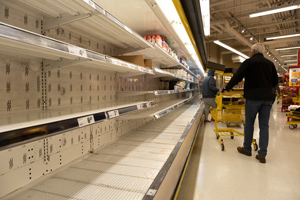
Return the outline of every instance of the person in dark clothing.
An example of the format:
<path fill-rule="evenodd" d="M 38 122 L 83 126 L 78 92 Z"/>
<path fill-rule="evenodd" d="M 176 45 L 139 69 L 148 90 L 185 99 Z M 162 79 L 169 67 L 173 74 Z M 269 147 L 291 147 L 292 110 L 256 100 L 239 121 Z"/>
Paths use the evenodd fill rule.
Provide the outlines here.
<path fill-rule="evenodd" d="M 256 117 L 258 112 L 259 126 L 260 131 L 259 134 L 259 148 L 258 155 L 256 155 L 256 159 L 257 159 L 262 163 L 266 162 L 267 149 L 269 140 L 269 125 L 270 111 L 272 106 L 273 96 L 273 89 L 278 83 L 278 78 L 276 69 L 274 65 L 270 60 L 266 59 L 263 55 L 264 47 L 262 43 L 256 43 L 251 48 L 250 58 L 244 61 L 239 68 L 227 85 L 224 90 L 229 91 L 239 82 L 245 77 L 244 90 L 244 96 L 246 100 L 245 107 L 245 117 L 244 136 L 244 140 L 243 147 L 238 147 L 237 149 L 239 153 L 249 156 L 252 156 L 251 150 L 251 146 L 253 138 L 254 124 Z"/>
<path fill-rule="evenodd" d="M 205 106 L 205 122 L 211 122 L 208 120 L 208 116 L 210 108 L 210 107 L 215 108 L 217 107 L 215 100 L 216 95 L 219 90 L 220 89 L 216 88 L 216 82 L 214 78 L 215 69 L 211 69 L 208 71 L 208 75 L 204 81 L 202 85 L 202 91 L 203 99 Z M 213 118 L 212 119 L 213 121 Z"/>

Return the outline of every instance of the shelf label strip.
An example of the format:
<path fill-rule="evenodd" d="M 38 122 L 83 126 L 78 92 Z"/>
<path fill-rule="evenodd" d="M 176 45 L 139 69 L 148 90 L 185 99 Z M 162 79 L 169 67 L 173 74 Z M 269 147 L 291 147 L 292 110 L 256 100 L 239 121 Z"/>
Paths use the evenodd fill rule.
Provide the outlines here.
<path fill-rule="evenodd" d="M 78 56 L 87 58 L 87 53 L 85 49 L 75 46 L 71 45 L 68 45 L 68 49 L 70 54 L 76 55 Z"/>

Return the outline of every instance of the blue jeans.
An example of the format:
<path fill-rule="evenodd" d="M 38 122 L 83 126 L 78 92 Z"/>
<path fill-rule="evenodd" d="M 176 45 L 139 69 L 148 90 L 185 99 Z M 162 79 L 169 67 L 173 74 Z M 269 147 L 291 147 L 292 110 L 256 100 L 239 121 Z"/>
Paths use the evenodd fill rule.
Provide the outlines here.
<path fill-rule="evenodd" d="M 253 138 L 254 124 L 256 117 L 256 116 L 258 112 L 259 124 L 259 130 L 260 128 L 259 137 L 259 148 L 258 155 L 262 157 L 266 157 L 269 138 L 269 125 L 270 111 L 272 107 L 272 101 L 251 100 L 247 99 L 246 98 L 245 109 L 245 117 L 244 138 L 244 150 L 248 152 L 251 152 L 252 148 L 251 147 Z"/>

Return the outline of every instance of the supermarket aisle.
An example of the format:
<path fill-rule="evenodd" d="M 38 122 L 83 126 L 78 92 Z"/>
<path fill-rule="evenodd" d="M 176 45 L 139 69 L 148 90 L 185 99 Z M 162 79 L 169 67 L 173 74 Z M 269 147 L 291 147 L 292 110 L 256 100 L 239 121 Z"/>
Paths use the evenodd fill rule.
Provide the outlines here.
<path fill-rule="evenodd" d="M 213 130 L 215 124 L 211 123 L 206 124 L 204 135 L 198 136 L 187 171 L 184 178 L 178 198 L 178 200 L 220 200 L 246 200 L 250 199 L 267 200 L 280 200 L 284 199 L 295 200 L 300 200 L 300 172 L 299 168 L 300 164 L 300 128 L 291 131 L 285 123 L 286 119 L 285 114 L 280 112 L 280 104 L 273 106 L 271 111 L 270 126 L 270 136 L 267 160 L 267 164 L 261 164 L 255 158 L 256 152 L 252 151 L 252 157 L 248 157 L 238 153 L 236 147 L 242 145 L 243 141 L 243 137 L 236 137 L 233 141 L 228 137 L 224 137 L 225 150 L 223 153 L 220 149 L 219 142 L 217 141 Z M 258 124 L 256 120 L 254 137 L 258 139 Z M 203 139 L 203 144 L 201 145 Z"/>

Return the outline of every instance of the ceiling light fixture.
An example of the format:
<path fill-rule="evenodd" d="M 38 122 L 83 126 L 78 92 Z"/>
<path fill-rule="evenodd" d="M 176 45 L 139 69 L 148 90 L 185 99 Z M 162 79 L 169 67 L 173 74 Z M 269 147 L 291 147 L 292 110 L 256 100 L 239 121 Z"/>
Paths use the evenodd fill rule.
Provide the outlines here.
<path fill-rule="evenodd" d="M 280 50 L 284 50 L 295 49 L 299 49 L 300 47 L 299 45 L 298 47 L 294 47 L 280 48 L 276 48 L 275 50 L 279 51 Z"/>
<path fill-rule="evenodd" d="M 250 58 L 248 57 L 250 56 L 247 56 L 244 54 L 229 46 L 223 43 L 218 40 L 215 40 L 214 43 L 219 45 L 220 46 L 221 46 L 239 55 L 246 59 Z"/>
<path fill-rule="evenodd" d="M 204 33 L 205 36 L 209 36 L 210 34 L 210 1 L 208 0 L 200 0 L 200 5 L 202 17 Z"/>
<path fill-rule="evenodd" d="M 291 35 L 285 35 L 281 36 L 269 37 L 265 39 L 267 40 L 272 40 L 286 38 L 295 37 L 300 36 L 300 34 L 293 34 Z"/>
<path fill-rule="evenodd" d="M 297 60 L 286 60 L 283 62 L 297 62 Z"/>
<path fill-rule="evenodd" d="M 300 8 L 300 5 L 294 5 L 292 6 L 285 7 L 269 10 L 265 11 L 251 14 L 248 16 L 251 18 L 257 17 L 261 16 L 268 15 L 276 13 L 288 11 L 298 9 Z"/>
<path fill-rule="evenodd" d="M 293 54 L 289 55 L 283 55 L 280 57 L 288 57 L 299 56 L 296 54 Z"/>
<path fill-rule="evenodd" d="M 252 35 L 250 38 L 251 42 L 254 38 Z"/>

